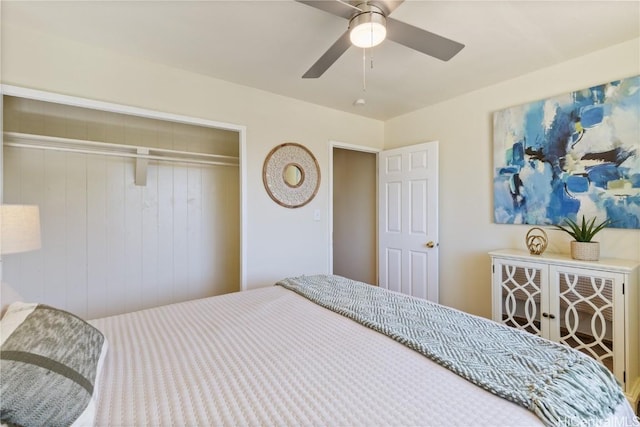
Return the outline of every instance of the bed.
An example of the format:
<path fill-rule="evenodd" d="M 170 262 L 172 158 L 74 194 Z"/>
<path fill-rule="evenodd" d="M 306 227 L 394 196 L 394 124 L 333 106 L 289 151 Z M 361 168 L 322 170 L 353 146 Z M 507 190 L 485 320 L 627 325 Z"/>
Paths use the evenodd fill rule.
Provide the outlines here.
<path fill-rule="evenodd" d="M 85 327 L 99 331 L 105 341 L 96 343 L 95 336 L 81 345 L 83 349 L 94 345 L 95 376 L 88 375 L 94 387 L 89 403 L 69 424 L 109 426 L 176 425 L 203 426 L 313 425 L 330 426 L 414 426 L 419 425 L 448 426 L 529 426 L 550 425 L 549 420 L 464 378 L 393 337 L 380 332 L 368 322 L 357 321 L 348 313 L 328 307 L 296 289 L 297 278 L 289 278 L 285 284 L 164 306 L 90 321 Z M 617 398 L 603 419 L 590 419 L 590 425 L 638 426 L 628 401 Z M 339 288 L 345 282 L 366 292 L 372 289 L 383 294 L 393 294 L 388 291 L 335 276 L 310 276 L 315 281 Z M 11 420 L 10 396 L 18 405 L 26 400 L 24 396 L 17 398 L 15 388 L 8 389 L 3 377 L 2 414 L 4 423 Z M 11 331 L 19 330 L 6 319 L 13 306 L 2 320 L 2 354 L 10 352 Z M 474 316 L 465 315 L 472 321 L 493 328 L 514 330 Z M 8 375 L 7 364 L 19 365 L 15 360 L 8 360 L 2 355 L 2 376 Z M 428 302 L 444 313 L 456 312 Z M 374 307 L 377 318 L 387 316 Z M 566 426 L 576 422 L 567 418 Z"/>

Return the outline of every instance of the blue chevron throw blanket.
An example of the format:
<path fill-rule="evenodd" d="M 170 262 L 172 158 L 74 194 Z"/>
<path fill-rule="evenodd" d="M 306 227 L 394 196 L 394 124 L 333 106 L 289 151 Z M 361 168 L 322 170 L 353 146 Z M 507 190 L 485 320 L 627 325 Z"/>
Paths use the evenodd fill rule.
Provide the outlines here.
<path fill-rule="evenodd" d="M 596 361 L 575 350 L 528 333 L 418 298 L 393 292 L 338 276 L 317 275 L 288 278 L 275 284 L 298 293 L 317 304 L 340 314 L 388 336 L 425 356 L 484 389 L 533 411 L 546 425 L 581 426 L 600 425 L 624 399 L 621 389 L 608 369 Z"/>

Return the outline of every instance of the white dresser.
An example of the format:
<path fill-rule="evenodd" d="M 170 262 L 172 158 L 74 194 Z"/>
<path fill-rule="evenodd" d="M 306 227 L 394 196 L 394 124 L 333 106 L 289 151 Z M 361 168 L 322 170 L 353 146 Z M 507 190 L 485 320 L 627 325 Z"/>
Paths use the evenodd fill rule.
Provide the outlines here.
<path fill-rule="evenodd" d="M 563 254 L 530 255 L 527 251 L 506 249 L 489 252 L 492 262 L 492 315 L 494 320 L 576 348 L 599 361 L 609 368 L 622 385 L 626 395 L 633 407 L 637 407 L 640 391 L 640 262 L 617 259 L 603 259 L 599 261 L 579 261 Z"/>

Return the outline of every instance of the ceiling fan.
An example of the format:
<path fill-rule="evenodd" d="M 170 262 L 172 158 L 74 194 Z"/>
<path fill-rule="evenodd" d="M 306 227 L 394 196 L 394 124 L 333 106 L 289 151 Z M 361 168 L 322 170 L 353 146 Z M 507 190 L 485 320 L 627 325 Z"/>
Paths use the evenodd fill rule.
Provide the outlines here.
<path fill-rule="evenodd" d="M 372 47 L 380 43 L 386 38 L 413 49 L 447 62 L 462 49 L 465 45 L 452 40 L 394 19 L 388 16 L 405 0 L 338 0 L 334 1 L 322 0 L 295 0 L 301 3 L 349 20 L 349 28 L 338 39 L 311 67 L 302 77 L 307 78 L 319 78 L 352 44 L 359 47 Z"/>

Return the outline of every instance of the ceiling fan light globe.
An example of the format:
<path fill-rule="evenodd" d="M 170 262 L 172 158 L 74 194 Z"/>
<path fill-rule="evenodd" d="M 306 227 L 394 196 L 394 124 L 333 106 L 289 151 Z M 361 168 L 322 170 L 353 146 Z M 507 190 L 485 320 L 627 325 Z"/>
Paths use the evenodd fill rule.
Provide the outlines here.
<path fill-rule="evenodd" d="M 386 37 L 386 29 L 384 25 L 374 22 L 365 22 L 353 27 L 350 31 L 350 39 L 353 45 L 362 48 L 370 48 L 379 45 Z"/>
<path fill-rule="evenodd" d="M 380 44 L 386 37 L 386 18 L 380 9 L 372 5 L 363 4 L 359 6 L 364 11 L 351 18 L 349 24 L 350 36 L 350 40 L 353 45 L 363 48 L 369 48 Z"/>

